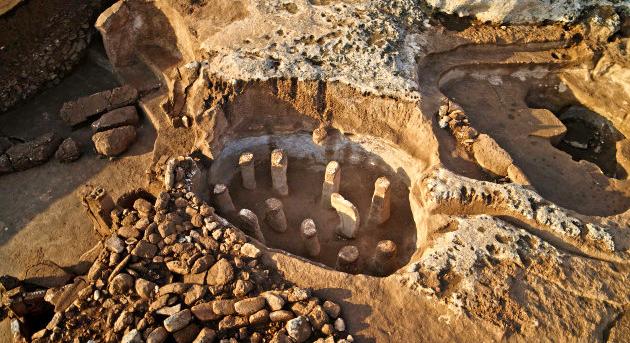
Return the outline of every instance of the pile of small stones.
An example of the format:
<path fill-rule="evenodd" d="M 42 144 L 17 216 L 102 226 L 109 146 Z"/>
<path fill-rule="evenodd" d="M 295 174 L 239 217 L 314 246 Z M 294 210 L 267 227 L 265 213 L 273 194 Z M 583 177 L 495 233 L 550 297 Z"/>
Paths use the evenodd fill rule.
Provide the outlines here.
<path fill-rule="evenodd" d="M 479 135 L 476 129 L 470 126 L 469 119 L 463 110 L 456 104 L 451 101 L 447 98 L 443 96 L 439 109 L 437 116 L 438 116 L 438 124 L 440 128 L 449 130 L 455 137 L 458 141 L 466 145 L 471 145 Z"/>
<path fill-rule="evenodd" d="M 461 107 L 445 97 L 443 97 L 437 114 L 439 127 L 447 130 L 451 133 L 458 143 L 462 145 L 472 159 L 473 157 L 477 164 L 493 178 L 495 182 L 504 183 L 514 182 L 519 184 L 530 185 L 530 181 L 520 168 L 513 161 L 509 153 L 502 148 L 494 139 L 487 134 L 479 132 L 470 125 L 469 119 Z"/>
<path fill-rule="evenodd" d="M 49 289 L 45 298 L 55 306 L 55 313 L 51 322 L 31 337 L 33 342 L 62 341 L 101 342 L 163 342 L 168 340 L 178 342 L 348 342 L 354 339 L 345 333 L 346 328 L 339 305 L 314 296 L 310 290 L 293 286 L 261 262 L 263 253 L 256 245 L 247 242 L 247 238 L 242 232 L 214 213 L 214 209 L 202 201 L 181 183 L 176 183 L 173 189 L 159 193 L 155 203 L 143 198 L 136 199 L 131 208 L 116 208 L 111 212 L 112 234 L 103 241 L 103 248 L 84 278 L 64 287 Z"/>

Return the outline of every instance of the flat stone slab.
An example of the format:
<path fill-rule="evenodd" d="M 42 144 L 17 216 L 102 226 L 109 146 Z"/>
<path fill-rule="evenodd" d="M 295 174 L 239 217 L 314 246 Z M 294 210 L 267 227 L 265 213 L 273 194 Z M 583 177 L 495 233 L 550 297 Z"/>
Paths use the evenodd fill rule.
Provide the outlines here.
<path fill-rule="evenodd" d="M 60 111 L 60 117 L 71 126 L 77 125 L 86 121 L 91 117 L 118 108 L 132 104 L 137 100 L 138 94 L 137 90 L 130 86 L 125 85 L 113 89 L 100 92 L 65 103 Z"/>
<path fill-rule="evenodd" d="M 108 112 L 104 114 L 96 121 L 92 123 L 91 127 L 94 132 L 99 132 L 107 130 L 118 127 L 129 125 L 137 126 L 139 122 L 139 118 L 135 106 L 125 106 Z"/>

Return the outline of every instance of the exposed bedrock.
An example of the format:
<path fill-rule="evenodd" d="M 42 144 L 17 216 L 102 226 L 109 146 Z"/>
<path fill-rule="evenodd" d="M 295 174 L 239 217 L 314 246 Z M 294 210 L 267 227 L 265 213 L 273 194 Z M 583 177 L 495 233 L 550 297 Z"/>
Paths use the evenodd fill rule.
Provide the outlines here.
<path fill-rule="evenodd" d="M 594 0 L 562 0 L 558 1 L 548 0 L 513 0 L 503 1 L 481 0 L 466 1 L 462 0 L 427 0 L 427 4 L 442 12 L 455 14 L 461 17 L 470 16 L 482 21 L 487 21 L 495 23 L 509 23 L 513 24 L 534 23 L 540 23 L 546 21 L 552 21 L 569 22 L 575 20 L 586 11 L 594 6 L 616 6 L 622 9 L 628 10 L 628 5 L 618 1 Z"/>

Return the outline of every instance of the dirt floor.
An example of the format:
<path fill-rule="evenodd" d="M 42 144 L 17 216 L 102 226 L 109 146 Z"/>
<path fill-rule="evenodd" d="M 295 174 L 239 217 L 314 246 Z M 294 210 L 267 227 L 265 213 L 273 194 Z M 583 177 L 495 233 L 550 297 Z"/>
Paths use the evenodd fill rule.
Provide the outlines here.
<path fill-rule="evenodd" d="M 559 205 L 587 215 L 607 216 L 622 213 L 630 208 L 630 194 L 624 186 L 615 180 L 606 176 L 597 165 L 591 163 L 586 159 L 575 159 L 569 154 L 546 141 L 529 133 L 540 129 L 543 124 L 536 116 L 534 111 L 524 102 L 531 84 L 546 81 L 530 77 L 524 81 L 509 75 L 505 76 L 505 69 L 502 76 L 496 76 L 502 81 L 498 86 L 489 81 L 492 73 L 487 74 L 485 79 L 476 79 L 469 76 L 451 81 L 443 86 L 444 93 L 461 104 L 475 126 L 482 132 L 491 132 L 499 144 L 507 150 L 528 176 L 534 188 L 543 196 Z M 574 133 L 569 131 L 565 138 L 570 140 L 574 138 Z M 614 141 L 609 140 L 607 149 L 614 149 Z M 581 139 L 594 139 L 592 132 L 588 132 L 589 136 Z M 560 142 L 559 148 L 567 144 Z"/>
<path fill-rule="evenodd" d="M 71 136 L 81 144 L 82 157 L 78 161 L 68 164 L 58 162 L 53 158 L 44 165 L 21 172 L 1 176 L 0 181 L 0 256 L 0 274 L 20 275 L 29 267 L 46 258 L 70 269 L 80 256 L 96 244 L 100 238 L 93 229 L 92 223 L 85 214 L 79 194 L 83 185 L 88 184 L 101 185 L 109 189 L 115 197 L 146 182 L 145 172 L 151 160 L 155 132 L 150 123 L 145 120 L 139 131 L 139 138 L 125 157 L 113 160 L 100 158 L 93 150 L 89 126 L 72 130 L 57 116 L 63 102 L 119 85 L 112 72 L 102 67 L 102 47 L 92 46 L 91 58 L 85 58 L 77 69 L 58 85 L 41 93 L 27 103 L 0 116 L 0 127 L 3 134 L 25 140 L 52 131 L 66 137 Z M 3 321 L 0 341 L 7 342 L 11 340 L 7 322 Z"/>
<path fill-rule="evenodd" d="M 397 245 L 398 253 L 392 272 L 407 264 L 415 251 L 416 241 L 416 229 L 409 203 L 408 180 L 399 175 L 377 156 L 364 150 L 354 151 L 349 145 L 345 149 L 332 147 L 319 147 L 313 143 L 310 135 L 303 134 L 292 139 L 291 144 L 299 145 L 304 150 L 324 150 L 329 153 L 326 160 L 312 156 L 292 156 L 289 151 L 289 162 L 291 166 L 287 174 L 290 196 L 278 198 L 283 202 L 288 223 L 288 233 L 276 233 L 265 220 L 265 200 L 279 196 L 274 193 L 271 186 L 270 163 L 267 157 L 272 148 L 264 144 L 249 149 L 257 152 L 256 171 L 257 187 L 255 191 L 249 191 L 242 186 L 240 175 L 236 174 L 228 185 L 234 202 L 237 208 L 245 208 L 253 210 L 261 220 L 262 229 L 269 246 L 287 251 L 293 254 L 307 258 L 334 268 L 337 257 L 336 252 L 346 245 L 354 245 L 359 248 L 360 260 L 359 273 L 373 275 L 370 264 L 377 243 L 382 240 L 391 240 Z M 336 228 L 339 224 L 339 217 L 334 209 L 325 209 L 320 205 L 322 182 L 326 163 L 334 159 L 340 163 L 342 178 L 340 193 L 358 208 L 360 215 L 361 225 L 357 239 L 347 240 L 338 235 Z M 386 176 L 392 181 L 391 219 L 381 225 L 369 225 L 367 220 L 375 181 L 380 176 Z M 300 242 L 299 228 L 302 221 L 307 218 L 313 219 L 317 226 L 322 252 L 317 258 L 309 258 L 304 246 Z M 281 136 L 268 139 L 272 145 L 283 145 Z M 235 158 L 226 157 L 228 163 Z M 217 164 L 225 157 L 221 156 Z"/>

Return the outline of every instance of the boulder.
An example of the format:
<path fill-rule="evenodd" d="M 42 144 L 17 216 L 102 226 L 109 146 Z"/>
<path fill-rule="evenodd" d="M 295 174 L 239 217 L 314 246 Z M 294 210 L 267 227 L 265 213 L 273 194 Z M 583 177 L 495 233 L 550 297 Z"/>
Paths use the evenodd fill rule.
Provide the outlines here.
<path fill-rule="evenodd" d="M 109 284 L 109 288 L 108 289 L 111 294 L 117 295 L 121 295 L 127 293 L 134 285 L 134 279 L 131 275 L 124 273 L 120 273 L 113 278 Z"/>
<path fill-rule="evenodd" d="M 266 292 L 260 295 L 265 298 L 268 304 L 272 311 L 276 311 L 280 310 L 284 307 L 285 301 L 282 297 L 278 295 L 271 292 Z"/>
<path fill-rule="evenodd" d="M 136 130 L 134 126 L 122 126 L 124 127 L 115 128 L 107 131 L 95 133 L 92 138 L 97 152 L 100 154 L 107 156 L 116 156 L 121 154 L 128 149 L 131 144 L 136 140 Z"/>
<path fill-rule="evenodd" d="M 100 92 L 71 101 L 64 103 L 59 114 L 62 119 L 71 126 L 75 126 L 84 122 L 90 117 L 106 111 L 109 107 L 109 99 L 111 95 L 111 90 L 108 90 Z"/>
<path fill-rule="evenodd" d="M 172 334 L 175 343 L 188 343 L 193 342 L 199 333 L 201 329 L 198 324 L 192 323 L 184 328 Z"/>
<path fill-rule="evenodd" d="M 165 341 L 168 337 L 168 332 L 165 328 L 160 326 L 152 331 L 151 332 L 148 336 L 146 342 L 149 343 L 161 343 Z"/>
<path fill-rule="evenodd" d="M 194 343 L 210 343 L 214 342 L 216 334 L 215 330 L 206 327 L 201 330 L 198 335 L 193 342 Z"/>
<path fill-rule="evenodd" d="M 121 253 L 125 250 L 125 246 L 126 246 L 124 242 L 121 238 L 114 234 L 107 239 L 105 241 L 105 248 L 112 252 L 117 253 Z"/>
<path fill-rule="evenodd" d="M 312 329 L 306 317 L 301 316 L 290 320 L 286 324 L 285 328 L 288 334 L 294 341 L 298 343 L 306 341 L 310 336 L 312 332 Z"/>
<path fill-rule="evenodd" d="M 182 329 L 188 325 L 192 319 L 191 311 L 187 309 L 174 314 L 170 316 L 164 320 L 164 326 L 168 332 L 174 332 Z"/>
<path fill-rule="evenodd" d="M 255 297 L 251 298 L 244 299 L 239 301 L 234 304 L 235 310 L 238 314 L 244 316 L 248 316 L 253 314 L 264 308 L 266 303 L 265 298 L 261 297 Z"/>
<path fill-rule="evenodd" d="M 111 90 L 111 96 L 109 100 L 109 110 L 115 109 L 121 107 L 130 105 L 136 102 L 138 97 L 138 91 L 133 87 L 129 85 L 122 85 L 124 86 L 117 87 Z"/>
<path fill-rule="evenodd" d="M 69 137 L 64 140 L 60 145 L 57 150 L 55 154 L 55 158 L 61 162 L 71 162 L 77 160 L 81 155 L 81 153 L 78 145 L 73 139 Z"/>
<path fill-rule="evenodd" d="M 135 288 L 136 292 L 141 298 L 146 299 L 150 299 L 154 296 L 156 289 L 156 284 L 150 281 L 141 278 L 137 278 L 135 282 Z"/>
<path fill-rule="evenodd" d="M 38 137 L 30 141 L 24 143 L 16 144 L 10 147 L 6 152 L 12 166 L 16 170 L 25 170 L 44 163 L 54 154 L 62 140 L 55 134 L 51 132 Z"/>
<path fill-rule="evenodd" d="M 241 248 L 240 250 L 241 254 L 247 257 L 252 258 L 257 258 L 261 255 L 261 251 L 257 247 L 250 243 L 245 243 Z"/>
<path fill-rule="evenodd" d="M 210 301 L 206 303 L 203 303 L 193 306 L 191 310 L 194 316 L 200 321 L 210 321 L 215 320 L 221 318 L 221 316 L 215 313 L 213 309 L 213 305 Z"/>
<path fill-rule="evenodd" d="M 132 251 L 131 254 L 142 258 L 150 259 L 154 257 L 157 252 L 158 249 L 156 245 L 152 244 L 145 240 L 140 240 Z"/>
<path fill-rule="evenodd" d="M 221 259 L 210 268 L 208 272 L 206 281 L 208 285 L 215 286 L 223 286 L 230 282 L 234 277 L 234 271 L 230 263 L 225 259 Z"/>
<path fill-rule="evenodd" d="M 107 90 L 64 103 L 60 112 L 60 117 L 71 126 L 80 124 L 86 121 L 91 117 L 114 109 L 132 104 L 137 100 L 138 94 L 136 89 L 127 85 Z"/>
<path fill-rule="evenodd" d="M 295 316 L 293 312 L 286 310 L 277 310 L 279 311 L 274 311 L 270 313 L 270 320 L 273 322 L 285 322 L 295 318 Z"/>
<path fill-rule="evenodd" d="M 120 341 L 123 343 L 142 343 L 143 341 L 142 336 L 138 331 L 137 329 L 133 329 L 123 336 L 122 340 Z"/>

